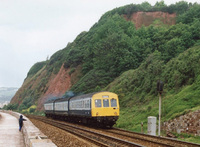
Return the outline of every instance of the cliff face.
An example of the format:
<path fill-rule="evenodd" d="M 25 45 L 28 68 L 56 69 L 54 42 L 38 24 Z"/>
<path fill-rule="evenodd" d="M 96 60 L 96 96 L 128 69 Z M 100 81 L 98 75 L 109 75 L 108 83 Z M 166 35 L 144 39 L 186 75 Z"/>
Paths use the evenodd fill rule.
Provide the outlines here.
<path fill-rule="evenodd" d="M 37 72 L 37 74 L 32 77 L 30 77 L 26 78 L 23 84 L 12 99 L 11 103 L 17 103 L 20 105 L 23 101 L 25 99 L 31 96 L 35 98 L 38 97 L 40 97 L 38 99 L 34 99 L 33 102 L 35 102 L 37 105 L 37 109 L 39 110 L 43 110 L 43 104 L 47 101 L 52 98 L 58 97 L 62 97 L 65 93 L 65 92 L 69 90 L 74 83 L 79 79 L 76 78 L 80 76 L 81 66 L 78 66 L 72 74 L 70 74 L 70 69 L 65 69 L 63 64 L 57 74 L 53 74 L 53 72 L 48 78 L 47 75 L 47 70 L 44 68 Z M 45 80 L 43 79 L 47 80 L 46 84 L 43 84 L 45 83 L 41 81 Z"/>
<path fill-rule="evenodd" d="M 129 18 L 126 16 L 124 16 L 126 20 L 131 21 L 135 24 L 136 29 L 140 28 L 142 25 L 147 26 L 148 26 L 154 23 L 154 21 L 158 20 L 162 22 L 163 24 L 170 25 L 174 25 L 176 22 L 175 17 L 176 19 L 176 14 L 171 14 L 163 12 L 135 12 L 137 13 L 133 13 Z"/>
<path fill-rule="evenodd" d="M 71 76 L 69 75 L 69 71 L 71 70 L 67 69 L 67 70 L 62 66 L 60 69 L 60 70 L 57 75 L 52 75 L 50 79 L 47 84 L 48 85 L 48 89 L 47 90 L 41 97 L 38 101 L 38 109 L 42 109 L 43 107 L 44 102 L 46 102 L 49 98 L 56 97 L 60 97 L 65 94 L 65 93 L 71 86 Z"/>
<path fill-rule="evenodd" d="M 42 68 L 35 71 L 33 75 L 28 75 L 24 82 L 22 86 L 17 92 L 11 101 L 11 103 L 16 103 L 20 105 L 23 103 L 24 99 L 33 98 L 33 104 L 37 104 L 37 108 L 38 110 L 42 110 L 43 108 L 43 104 L 48 100 L 55 97 L 60 97 L 64 95 L 66 91 L 68 91 L 81 77 L 81 65 L 78 65 L 75 69 L 65 68 L 63 63 L 61 64 L 63 64 L 59 70 L 55 75 L 53 71 L 47 69 L 51 68 L 52 64 L 47 64 Z M 142 26 L 142 25 L 147 26 L 153 23 L 157 20 L 161 21 L 163 25 L 164 24 L 171 25 L 175 24 L 175 19 L 176 15 L 174 14 L 170 14 L 162 12 L 136 12 L 138 13 L 133 13 L 130 17 L 124 16 L 124 17 L 127 21 L 131 21 L 135 24 L 136 28 L 138 28 Z M 59 58 L 54 60 L 55 64 Z"/>
<path fill-rule="evenodd" d="M 16 93 L 14 97 L 12 98 L 11 103 L 18 103 L 20 105 L 27 96 L 28 95 L 32 95 L 34 89 L 39 89 L 37 88 L 39 84 L 40 86 L 40 82 L 46 74 L 46 70 L 44 68 L 42 69 L 33 76 L 29 77 L 27 75 L 27 77 L 24 81 L 24 82 L 17 92 Z M 46 91 L 46 87 L 44 87 L 40 90 L 42 91 Z"/>

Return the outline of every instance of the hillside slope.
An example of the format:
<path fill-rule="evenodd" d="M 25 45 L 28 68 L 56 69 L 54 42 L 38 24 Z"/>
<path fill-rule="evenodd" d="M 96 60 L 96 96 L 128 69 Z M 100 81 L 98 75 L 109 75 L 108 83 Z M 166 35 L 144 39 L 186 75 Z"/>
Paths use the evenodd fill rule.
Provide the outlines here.
<path fill-rule="evenodd" d="M 158 119 L 158 98 L 159 100 L 158 93 L 156 90 L 156 86 L 157 80 L 161 80 L 165 83 L 164 87 L 164 91 L 162 95 L 162 123 L 166 122 L 171 125 L 174 123 L 175 125 L 169 127 L 169 126 L 164 129 L 169 129 L 175 131 L 175 132 L 181 129 L 185 132 L 193 134 L 198 134 L 198 129 L 194 130 L 194 128 L 198 128 L 198 119 L 192 117 L 185 122 L 188 127 L 183 126 L 183 121 L 179 125 L 176 118 L 193 111 L 200 110 L 200 71 L 199 67 L 200 63 L 200 46 L 195 46 L 182 53 L 177 57 L 173 59 L 166 64 L 161 60 L 160 53 L 156 52 L 150 55 L 146 60 L 138 69 L 134 70 L 130 70 L 124 73 L 107 86 L 105 89 L 106 90 L 118 93 L 120 101 L 121 107 L 121 114 L 116 126 L 123 128 L 140 132 L 141 126 L 141 122 L 143 122 L 145 127 L 145 132 L 147 127 L 147 116 L 156 116 Z M 197 111 L 193 114 L 200 117 L 199 111 Z M 173 122 L 169 120 L 175 119 Z M 188 118 L 188 116 L 184 119 Z M 193 122 L 189 123 L 186 122 Z"/>
<path fill-rule="evenodd" d="M 67 91 L 71 90 L 75 93 L 87 93 L 95 91 L 100 91 L 104 89 L 114 91 L 120 96 L 120 103 L 122 112 L 120 120 L 133 111 L 137 113 L 146 112 L 146 109 L 156 111 L 153 104 L 145 105 L 143 109 L 129 109 L 136 103 L 142 104 L 150 102 L 155 103 L 154 98 L 157 94 L 154 88 L 159 77 L 164 81 L 169 96 L 174 97 L 180 93 L 183 88 L 195 84 L 197 76 L 198 70 L 197 64 L 190 66 L 193 61 L 188 60 L 188 63 L 181 59 L 181 62 L 175 61 L 181 53 L 188 54 L 185 58 L 190 55 L 186 52 L 194 52 L 199 49 L 188 49 L 195 45 L 198 47 L 200 38 L 200 6 L 197 4 L 190 5 L 186 2 L 180 2 L 174 5 L 167 6 L 158 2 L 154 7 L 145 2 L 140 5 L 129 5 L 112 10 L 104 14 L 98 22 L 87 32 L 83 32 L 78 35 L 74 42 L 70 43 L 63 49 L 53 54 L 49 60 L 36 63 L 30 70 L 22 86 L 11 101 L 12 104 L 19 104 L 15 108 L 21 111 L 29 108 L 33 105 L 37 105 L 37 110 L 43 110 L 43 103 L 48 100 L 65 95 Z M 133 22 L 125 20 L 125 18 L 132 20 L 133 16 L 138 13 L 146 14 L 144 18 L 150 17 L 152 24 L 146 27 L 136 28 Z M 165 24 L 171 18 L 172 20 L 176 19 L 177 24 L 173 25 Z M 121 75 L 126 77 L 121 84 L 112 84 L 119 81 L 114 79 L 122 79 Z M 179 112 L 185 111 L 188 107 L 181 107 Z M 126 124 L 119 121 L 118 126 L 120 127 Z M 157 13 L 162 14 L 158 17 L 154 17 Z M 170 111 L 172 113 L 177 116 L 176 112 Z M 141 115 L 141 119 L 137 119 L 139 120 L 146 118 Z M 159 17 L 161 16 L 169 16 L 165 18 Z M 168 116 L 166 120 L 173 118 Z M 191 106 L 196 108 L 196 104 Z M 140 22 L 141 26 L 144 23 Z M 142 17 L 143 15 L 137 15 Z M 128 117 L 132 117 L 130 114 Z M 127 126 L 131 126 L 129 123 Z"/>
<path fill-rule="evenodd" d="M 126 70 L 132 68 L 136 68 L 138 65 L 133 62 L 136 59 L 133 59 L 132 64 L 128 61 L 124 62 L 120 58 L 124 58 L 128 53 L 123 53 L 119 49 L 113 57 L 108 56 L 108 60 L 114 60 L 109 64 L 105 59 L 105 63 L 102 63 L 101 56 L 104 56 L 104 54 L 113 54 L 113 51 L 108 50 L 104 53 L 100 53 L 98 50 L 91 48 L 92 50 L 88 49 L 84 51 L 83 48 L 89 48 L 79 45 L 87 40 L 90 45 L 94 41 L 102 42 L 102 47 L 104 46 L 102 41 L 98 41 L 98 37 L 104 39 L 105 41 L 111 39 L 111 42 L 119 40 L 117 38 L 113 39 L 109 38 L 117 28 L 112 30 L 112 34 L 107 34 L 107 37 L 100 36 L 105 31 L 100 29 L 104 27 L 109 28 L 116 23 L 122 23 L 118 25 L 119 29 L 124 31 L 130 27 L 134 30 L 134 25 L 131 23 L 125 21 L 122 17 L 116 16 L 112 16 L 111 20 L 105 19 L 107 21 L 101 25 L 102 21 L 99 21 L 99 26 L 92 28 L 89 33 L 84 32 L 79 35 L 74 42 L 70 44 L 64 49 L 59 51 L 52 56 L 49 61 L 40 62 L 35 64 L 30 70 L 22 86 L 13 98 L 11 103 L 18 103 L 21 105 L 25 99 L 32 97 L 31 101 L 37 104 L 39 110 L 41 110 L 44 102 L 49 99 L 56 97 L 60 97 L 65 94 L 65 92 L 71 88 L 76 92 L 83 92 L 85 93 L 95 91 L 104 86 L 110 82 L 121 73 Z M 94 64 L 99 66 L 104 65 L 107 63 L 106 67 L 101 67 L 95 68 L 94 65 L 90 65 L 92 60 L 96 60 Z M 120 48 L 122 42 L 120 40 L 119 45 L 111 45 L 113 49 Z M 94 77 L 93 83 L 86 82 L 91 78 Z M 150 13 L 149 17 L 153 18 L 156 13 Z M 93 36 L 92 42 L 88 40 L 90 36 Z M 98 36 L 90 35 L 95 31 Z M 109 70 L 111 71 L 105 75 L 105 70 Z M 84 59 L 89 60 L 82 64 Z M 136 56 L 132 54 L 130 58 L 133 58 Z M 122 63 L 121 67 L 118 66 L 121 61 Z M 119 55 L 119 58 L 119 59 L 114 58 Z M 122 25 L 126 25 L 124 29 Z M 85 53 L 86 57 L 82 57 Z M 116 65 L 112 65 L 115 61 Z M 118 38 L 123 41 L 123 38 Z M 93 55 L 93 58 L 88 57 Z M 116 37 L 120 35 L 120 32 Z M 81 79 L 79 78 L 84 75 Z M 164 12 L 161 13 L 164 15 Z M 129 46 L 128 44 L 123 42 Z M 113 68 L 109 67 L 113 66 Z M 157 17 L 154 18 L 157 19 Z"/>

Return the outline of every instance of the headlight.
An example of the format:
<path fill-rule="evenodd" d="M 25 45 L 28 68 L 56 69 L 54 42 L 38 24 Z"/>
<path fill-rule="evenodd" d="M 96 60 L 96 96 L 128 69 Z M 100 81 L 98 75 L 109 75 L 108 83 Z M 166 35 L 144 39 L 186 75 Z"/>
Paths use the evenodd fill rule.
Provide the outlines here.
<path fill-rule="evenodd" d="M 117 115 L 117 112 L 114 112 L 115 115 Z"/>
<path fill-rule="evenodd" d="M 97 112 L 96 115 L 97 116 L 100 114 Z"/>

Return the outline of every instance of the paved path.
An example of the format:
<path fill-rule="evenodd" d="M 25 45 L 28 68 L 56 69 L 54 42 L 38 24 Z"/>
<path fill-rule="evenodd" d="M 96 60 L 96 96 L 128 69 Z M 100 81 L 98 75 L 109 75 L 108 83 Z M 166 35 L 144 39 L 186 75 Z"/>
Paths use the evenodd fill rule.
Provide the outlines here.
<path fill-rule="evenodd" d="M 19 132 L 19 130 L 18 119 L 13 116 L 6 113 L 4 113 L 0 112 L 0 147 L 25 147 L 24 142 L 23 136 L 22 132 Z"/>

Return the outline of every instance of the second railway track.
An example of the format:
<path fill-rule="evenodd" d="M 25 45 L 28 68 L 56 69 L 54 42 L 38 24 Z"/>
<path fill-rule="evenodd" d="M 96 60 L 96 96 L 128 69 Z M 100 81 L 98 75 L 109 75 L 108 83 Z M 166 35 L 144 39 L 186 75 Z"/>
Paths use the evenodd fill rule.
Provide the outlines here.
<path fill-rule="evenodd" d="M 148 141 L 150 143 L 159 145 L 160 143 L 160 146 L 166 146 L 171 147 L 169 146 L 178 147 L 200 147 L 200 145 L 198 144 L 182 141 L 178 140 L 165 137 L 154 136 L 146 134 L 139 133 L 130 131 L 123 130 L 123 129 L 114 128 L 110 130 L 107 130 L 107 132 L 110 132 L 112 134 L 118 134 L 123 136 L 127 136 L 129 138 L 137 138 L 139 140 L 144 141 Z"/>
<path fill-rule="evenodd" d="M 115 128 L 111 129 L 103 129 L 89 128 L 84 126 L 80 126 L 61 121 L 49 119 L 42 117 L 29 115 L 27 117 L 38 120 L 51 125 L 71 133 L 98 146 L 116 146 L 114 147 L 121 146 L 142 146 L 157 147 L 157 146 L 161 147 L 166 146 L 170 147 L 171 146 L 190 147 L 194 147 L 198 146 L 199 147 L 199 144 L 195 144 L 187 142 L 180 141 L 163 137 L 159 137 L 138 133 L 133 132 Z"/>

